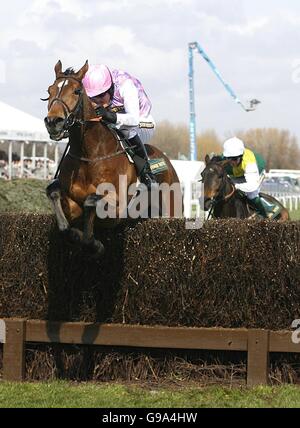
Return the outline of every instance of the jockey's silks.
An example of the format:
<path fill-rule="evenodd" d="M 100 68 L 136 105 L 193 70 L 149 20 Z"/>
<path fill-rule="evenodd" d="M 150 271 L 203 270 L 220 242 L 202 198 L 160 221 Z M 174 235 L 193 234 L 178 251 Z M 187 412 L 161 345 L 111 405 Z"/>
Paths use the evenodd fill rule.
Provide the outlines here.
<path fill-rule="evenodd" d="M 128 80 L 131 80 L 138 91 L 139 104 L 140 114 L 141 117 L 147 117 L 150 113 L 152 105 L 140 81 L 136 78 L 132 76 L 128 73 L 120 70 L 114 70 L 111 72 L 114 85 L 114 96 L 112 101 L 112 105 L 117 107 L 124 106 L 124 99 L 121 94 L 120 89 L 124 82 Z"/>
<path fill-rule="evenodd" d="M 249 149 L 246 148 L 244 152 L 243 158 L 242 161 L 239 166 L 235 166 L 232 168 L 233 174 L 233 176 L 237 178 L 242 177 L 243 177 L 248 166 L 252 164 L 256 164 L 258 168 L 259 172 L 260 175 L 265 168 L 265 163 L 263 159 L 259 154 L 255 153 Z"/>

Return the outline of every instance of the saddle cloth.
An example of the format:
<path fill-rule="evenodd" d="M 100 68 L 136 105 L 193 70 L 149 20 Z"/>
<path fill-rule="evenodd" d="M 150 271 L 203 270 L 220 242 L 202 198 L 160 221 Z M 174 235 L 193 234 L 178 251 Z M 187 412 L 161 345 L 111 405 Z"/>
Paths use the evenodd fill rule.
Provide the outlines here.
<path fill-rule="evenodd" d="M 134 149 L 131 148 L 128 144 L 127 140 L 120 131 L 115 128 L 111 127 L 109 127 L 110 129 L 114 134 L 118 140 L 122 148 L 126 153 L 128 159 L 130 163 L 134 164 L 135 163 L 133 159 L 134 153 Z M 151 170 L 154 175 L 157 175 L 163 172 L 168 170 L 168 167 L 164 158 L 159 158 L 155 159 L 150 159 L 149 162 Z"/>

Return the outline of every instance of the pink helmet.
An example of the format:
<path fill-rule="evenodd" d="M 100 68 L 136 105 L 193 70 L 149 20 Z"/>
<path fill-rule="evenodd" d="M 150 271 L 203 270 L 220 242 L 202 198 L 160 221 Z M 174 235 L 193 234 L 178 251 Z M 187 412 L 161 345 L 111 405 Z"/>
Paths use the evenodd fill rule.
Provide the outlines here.
<path fill-rule="evenodd" d="M 94 97 L 107 91 L 111 86 L 113 82 L 109 68 L 105 65 L 101 64 L 102 65 L 90 65 L 88 70 L 85 76 L 82 81 L 84 87 L 88 96 L 90 97 Z"/>

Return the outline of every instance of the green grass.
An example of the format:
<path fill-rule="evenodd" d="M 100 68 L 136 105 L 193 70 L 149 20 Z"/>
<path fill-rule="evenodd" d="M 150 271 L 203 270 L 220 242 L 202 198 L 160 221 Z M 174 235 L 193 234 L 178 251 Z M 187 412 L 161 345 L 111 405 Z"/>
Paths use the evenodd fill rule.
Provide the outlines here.
<path fill-rule="evenodd" d="M 296 386 L 258 387 L 253 389 L 239 388 L 204 387 L 200 388 L 177 388 L 167 389 L 119 385 L 113 384 L 90 384 L 84 383 L 78 384 L 60 381 L 48 383 L 24 383 L 20 384 L 0 382 L 0 408 L 39 408 L 138 408 L 225 408 L 291 408 L 300 407 L 300 388 Z"/>
<path fill-rule="evenodd" d="M 293 221 L 296 221 L 300 220 L 300 210 L 296 211 L 292 211 L 290 214 L 291 218 Z"/>
<path fill-rule="evenodd" d="M 50 213 L 52 212 L 50 203 L 46 196 L 45 189 L 48 182 L 42 180 L 26 179 L 19 179 L 10 181 L 0 180 L 0 212 L 29 212 Z"/>
<path fill-rule="evenodd" d="M 0 212 L 28 212 L 49 213 L 53 213 L 50 203 L 45 194 L 45 189 L 48 183 L 47 181 L 32 179 L 17 179 L 12 181 L 0 180 Z M 300 220 L 300 208 L 298 211 L 294 211 L 290 213 L 292 220 Z M 193 217 L 196 217 L 196 209 L 193 205 Z"/>

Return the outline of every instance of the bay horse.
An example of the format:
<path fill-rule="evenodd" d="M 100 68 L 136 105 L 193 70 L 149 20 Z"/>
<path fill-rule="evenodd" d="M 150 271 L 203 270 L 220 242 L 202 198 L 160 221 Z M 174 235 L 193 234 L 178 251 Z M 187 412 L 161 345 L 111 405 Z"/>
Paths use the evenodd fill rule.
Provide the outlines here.
<path fill-rule="evenodd" d="M 53 205 L 59 229 L 71 241 L 82 245 L 92 253 L 100 256 L 105 251 L 102 243 L 94 238 L 94 227 L 96 223 L 102 227 L 114 227 L 125 219 L 121 214 L 119 176 L 126 177 L 127 189 L 125 209 L 134 196 L 128 194 L 128 190 L 131 185 L 137 182 L 137 174 L 134 164 L 129 161 L 126 150 L 121 146 L 121 142 L 116 133 L 97 117 L 93 106 L 85 91 L 82 81 L 88 69 L 88 60 L 77 73 L 72 68 L 62 72 L 62 64 L 59 60 L 55 66 L 55 81 L 48 89 L 49 97 L 42 101 L 48 101 L 48 113 L 45 119 L 45 124 L 51 139 L 58 141 L 69 136 L 69 151 L 62 159 L 56 179 L 47 188 L 47 194 Z M 104 183 L 110 183 L 116 191 L 115 195 L 116 217 L 108 221 L 99 219 L 96 211 L 97 203 L 101 198 L 97 192 L 98 186 Z M 165 169 L 157 177 L 158 184 L 164 183 L 170 186 L 175 185 L 180 189 L 178 177 L 170 161 L 159 149 L 145 145 L 150 159 L 159 159 L 164 161 Z M 169 193 L 170 201 L 164 201 L 160 195 L 160 205 L 164 202 L 168 205 L 170 217 L 175 217 L 175 205 L 179 203 L 182 208 L 182 196 L 180 191 Z"/>
<path fill-rule="evenodd" d="M 205 159 L 206 166 L 202 173 L 202 182 L 204 186 L 204 211 L 210 211 L 214 218 L 237 218 L 241 219 L 252 218 L 261 218 L 254 207 L 252 206 L 247 197 L 235 188 L 234 184 L 226 172 L 226 167 L 230 162 L 226 160 L 222 160 L 222 158 L 217 156 L 213 157 L 212 159 L 207 155 Z M 261 196 L 269 203 L 277 207 L 278 209 L 278 214 L 274 216 L 274 220 L 282 221 L 286 221 L 290 218 L 288 210 L 278 201 L 270 195 L 261 193 Z"/>

